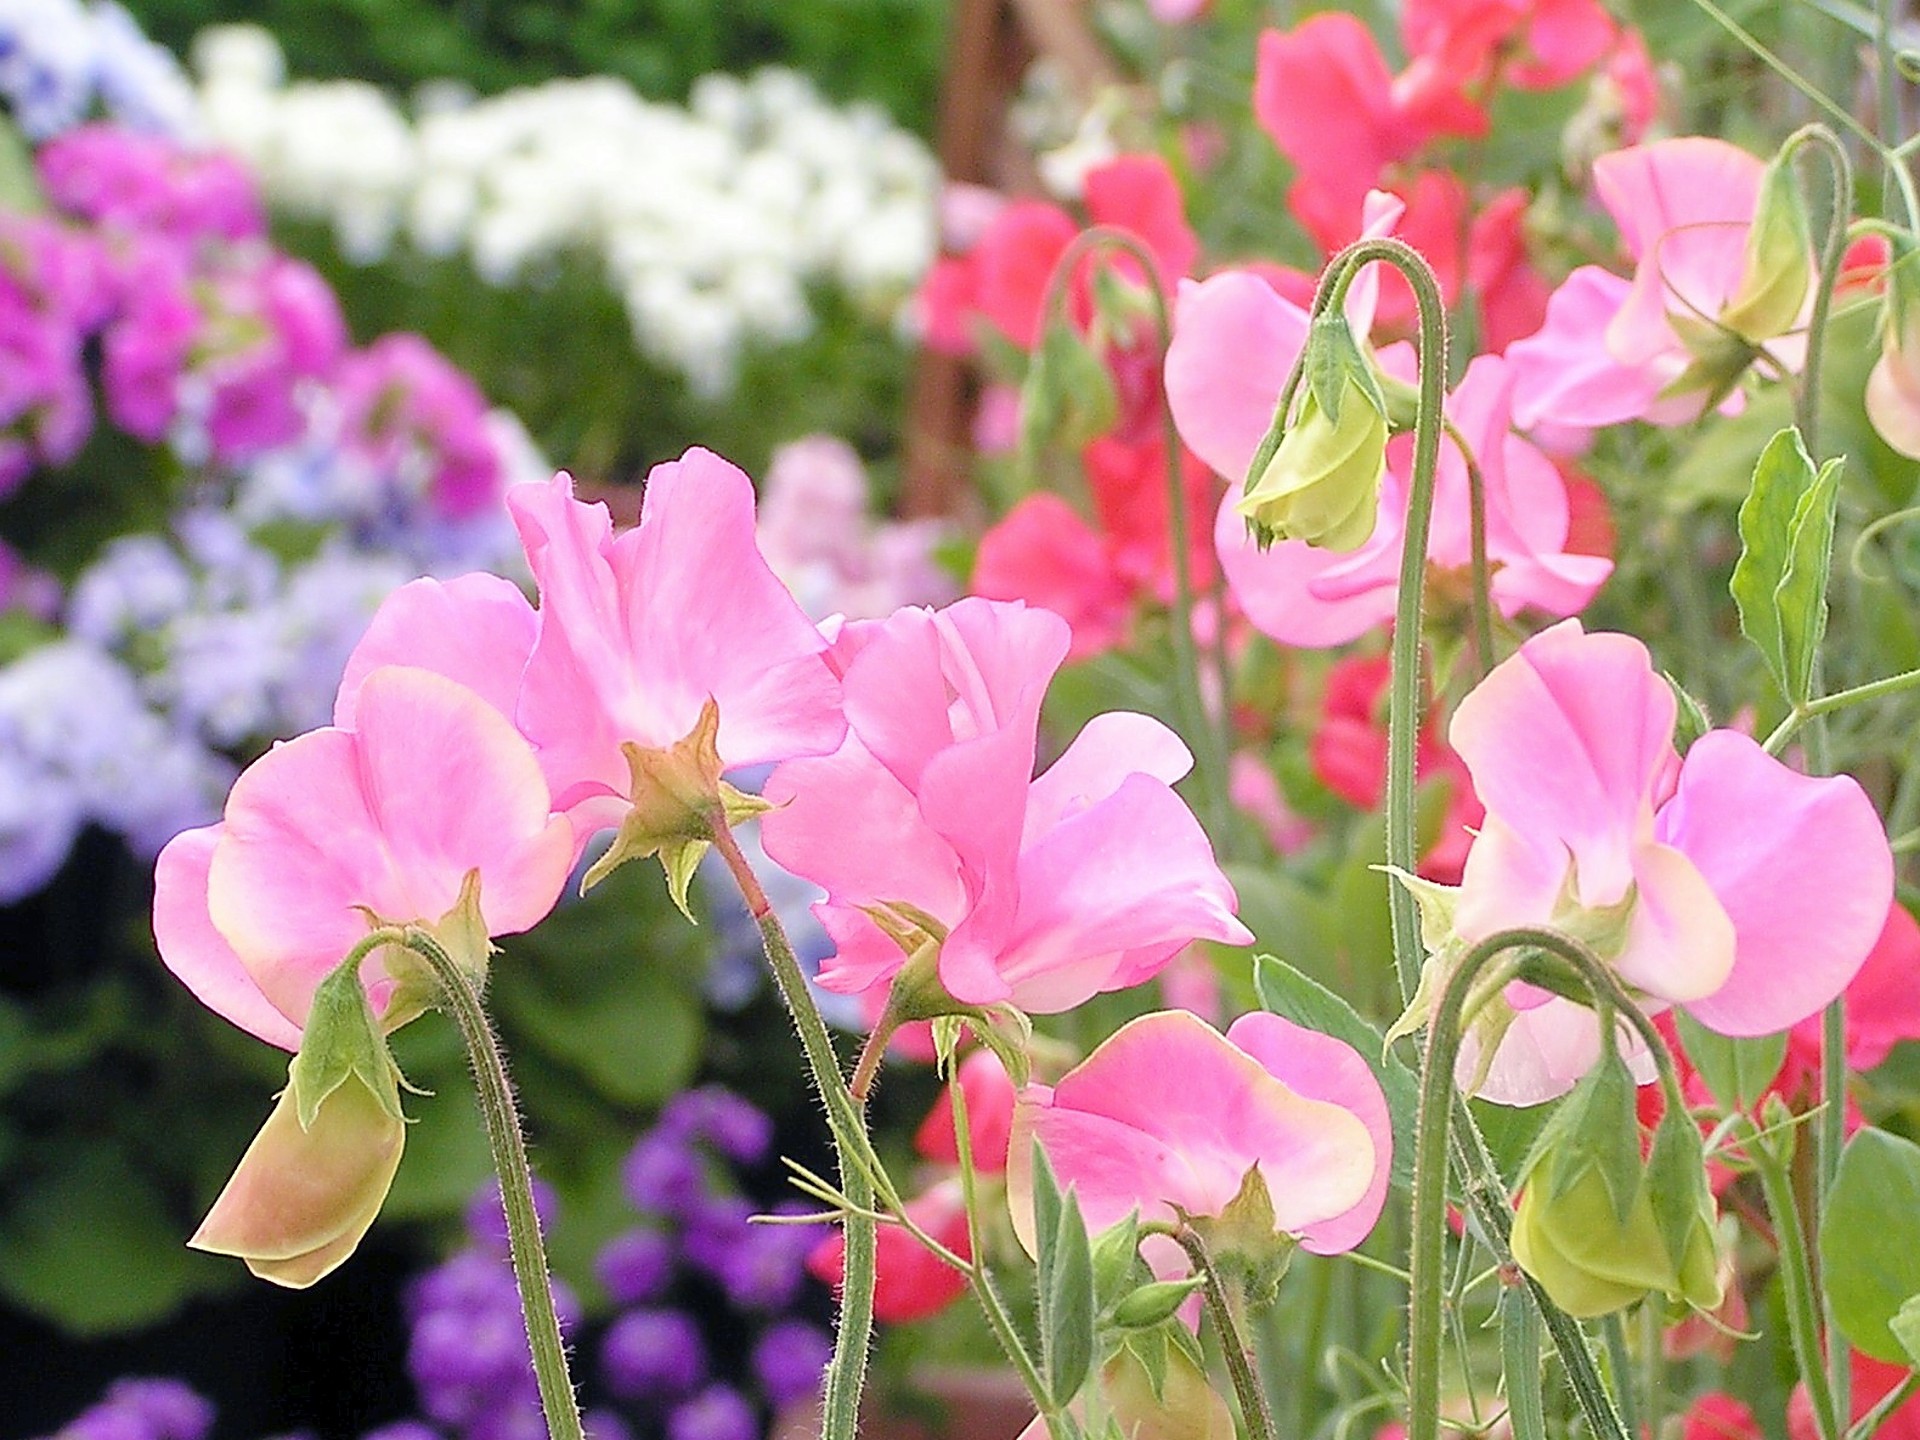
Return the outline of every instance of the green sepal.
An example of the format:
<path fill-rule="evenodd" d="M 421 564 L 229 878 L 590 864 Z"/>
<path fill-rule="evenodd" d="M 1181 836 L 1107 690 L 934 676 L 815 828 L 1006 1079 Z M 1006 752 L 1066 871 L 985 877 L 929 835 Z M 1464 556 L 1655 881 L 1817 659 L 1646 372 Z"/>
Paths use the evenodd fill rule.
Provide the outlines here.
<path fill-rule="evenodd" d="M 1137 1208 L 1123 1220 L 1107 1228 L 1093 1241 L 1091 1253 L 1096 1297 L 1104 1308 L 1109 1308 L 1133 1286 L 1142 1268 L 1138 1253 L 1138 1212 Z"/>
<path fill-rule="evenodd" d="M 303 1131 L 311 1131 L 324 1101 L 351 1078 L 357 1078 L 391 1118 L 404 1120 L 396 1078 L 398 1073 L 360 981 L 357 965 L 336 967 L 316 988 L 302 1034 L 301 1046 L 289 1065 L 289 1082 L 296 1104 L 296 1116 Z"/>
<path fill-rule="evenodd" d="M 1748 495 L 1739 509 L 1738 526 L 1743 548 L 1729 587 L 1738 609 L 1742 631 L 1760 651 L 1784 696 L 1797 707 L 1810 697 L 1814 660 L 1826 628 L 1828 584 L 1839 481 L 1844 462 L 1837 458 L 1816 469 L 1795 428 L 1778 432 L 1764 449 L 1756 465 Z"/>
<path fill-rule="evenodd" d="M 1690 1238 L 1704 1215 L 1709 1223 L 1718 1210 L 1707 1178 L 1703 1139 L 1691 1116 L 1669 1107 L 1656 1127 L 1646 1163 L 1644 1183 L 1662 1241 L 1678 1270 L 1684 1261 Z"/>
<path fill-rule="evenodd" d="M 1920 1368 L 1920 1295 L 1914 1295 L 1903 1302 L 1888 1323 L 1888 1329 L 1903 1350 L 1906 1363 L 1911 1367 Z"/>
<path fill-rule="evenodd" d="M 1248 1166 L 1235 1196 L 1218 1216 L 1185 1216 L 1190 1227 L 1201 1236 L 1216 1271 L 1226 1285 L 1236 1288 L 1254 1312 L 1272 1305 L 1299 1242 L 1279 1229 L 1266 1183 L 1257 1165 Z"/>
<path fill-rule="evenodd" d="M 619 747 L 629 767 L 629 805 L 611 846 L 584 874 L 581 887 L 584 894 L 628 861 L 659 854 L 676 905 L 690 921 L 693 917 L 687 903 L 687 886 L 717 822 L 731 823 L 729 804 L 744 815 L 758 812 L 741 793 L 722 783 L 717 743 L 720 710 L 711 697 L 704 704 L 692 731 L 666 748 L 643 747 L 629 740 Z"/>
<path fill-rule="evenodd" d="M 1792 168 L 1792 150 L 1784 146 L 1769 162 L 1760 181 L 1753 220 L 1748 230 L 1741 277 L 1719 316 L 1719 323 L 1746 341 L 1758 344 L 1788 333 L 1799 324 L 1809 290 L 1815 281 L 1811 230 L 1804 201 Z"/>
<path fill-rule="evenodd" d="M 1389 413 L 1376 368 L 1367 360 L 1342 310 L 1331 308 L 1313 320 L 1307 341 L 1306 378 L 1308 390 L 1330 421 L 1338 423 L 1345 398 L 1346 382 L 1351 380 L 1374 410 L 1384 417 Z"/>
<path fill-rule="evenodd" d="M 1191 1276 L 1177 1280 L 1155 1281 L 1139 1286 L 1112 1307 L 1110 1318 L 1113 1325 L 1124 1330 L 1146 1329 L 1156 1326 L 1173 1317 L 1188 1298 L 1200 1290 L 1205 1283 L 1203 1277 Z"/>
<path fill-rule="evenodd" d="M 1683 687 L 1671 672 L 1661 671 L 1662 677 L 1675 697 L 1677 718 L 1674 742 L 1676 749 L 1684 755 L 1694 742 L 1712 728 L 1710 717 L 1701 702 Z"/>
<path fill-rule="evenodd" d="M 1634 1082 L 1615 1046 L 1603 1042 L 1601 1058 L 1569 1095 L 1536 1143 L 1536 1158 L 1550 1198 L 1559 1199 L 1573 1189 L 1590 1169 L 1599 1173 L 1616 1219 L 1624 1225 L 1643 1180 Z"/>

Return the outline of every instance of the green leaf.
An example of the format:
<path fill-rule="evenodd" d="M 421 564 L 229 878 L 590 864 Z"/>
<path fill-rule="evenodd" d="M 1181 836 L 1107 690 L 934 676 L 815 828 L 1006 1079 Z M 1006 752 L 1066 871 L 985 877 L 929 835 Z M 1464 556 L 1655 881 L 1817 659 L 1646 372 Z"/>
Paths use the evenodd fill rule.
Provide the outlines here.
<path fill-rule="evenodd" d="M 1882 1130 L 1866 1127 L 1849 1140 L 1822 1218 L 1819 1241 L 1822 1269 L 1836 1322 L 1855 1347 L 1876 1359 L 1907 1364 L 1907 1351 L 1891 1326 L 1905 1305 L 1920 1293 L 1920 1146 Z"/>
<path fill-rule="evenodd" d="M 1094 1284 L 1089 1239 L 1075 1194 L 1070 1188 L 1061 1201 L 1047 1284 L 1041 1295 L 1043 1345 L 1049 1389 L 1057 1403 L 1064 1407 L 1078 1394 L 1093 1369 L 1095 1345 L 1095 1315 Z"/>
<path fill-rule="evenodd" d="M 1503 1290 L 1500 1301 L 1502 1364 L 1513 1440 L 1546 1440 L 1542 1378 L 1541 1329 L 1537 1310 L 1523 1290 L 1516 1287 Z"/>
<path fill-rule="evenodd" d="M 1196 1276 L 1170 1281 L 1156 1281 L 1140 1286 L 1114 1306 L 1111 1315 L 1113 1324 L 1123 1329 L 1145 1329 L 1158 1325 L 1171 1318 L 1185 1301 L 1202 1287 L 1205 1279 Z"/>
<path fill-rule="evenodd" d="M 1814 660 L 1828 620 L 1826 598 L 1839 480 L 1845 463 L 1837 458 L 1816 470 L 1795 428 L 1778 431 L 1761 454 L 1738 520 L 1743 549 L 1730 583 L 1744 634 L 1757 646 L 1786 699 L 1797 706 L 1809 698 Z"/>
<path fill-rule="evenodd" d="M 1036 1138 L 1032 1147 L 1031 1183 L 1034 1229 L 1037 1249 L 1036 1260 L 1036 1278 L 1037 1294 L 1042 1304 L 1049 1291 L 1054 1263 L 1054 1252 L 1060 1224 L 1061 1201 L 1056 1178 L 1044 1149 Z"/>
<path fill-rule="evenodd" d="M 1705 1028 L 1680 1009 L 1673 1013 L 1682 1046 L 1718 1103 L 1728 1111 L 1750 1112 L 1779 1072 L 1786 1056 L 1787 1033 L 1751 1038 L 1727 1037 Z"/>
<path fill-rule="evenodd" d="M 1403 1189 L 1411 1186 L 1418 1084 L 1412 1070 L 1396 1057 L 1383 1052 L 1381 1033 L 1338 995 L 1286 962 L 1266 953 L 1255 959 L 1255 983 L 1263 1008 L 1302 1026 L 1351 1044 L 1373 1071 L 1388 1101 L 1394 1139 L 1392 1184 Z"/>

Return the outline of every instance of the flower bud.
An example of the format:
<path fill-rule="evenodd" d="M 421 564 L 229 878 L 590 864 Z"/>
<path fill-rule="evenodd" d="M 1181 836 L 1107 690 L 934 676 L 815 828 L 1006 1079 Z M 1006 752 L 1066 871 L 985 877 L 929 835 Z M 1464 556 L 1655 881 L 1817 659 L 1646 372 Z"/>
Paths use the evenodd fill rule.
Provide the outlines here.
<path fill-rule="evenodd" d="M 323 1099 L 307 1128 L 301 1125 L 299 1087 L 290 1084 L 189 1244 L 195 1249 L 242 1258 L 255 1275 L 290 1288 L 306 1288 L 346 1261 L 370 1227 L 388 1193 L 401 1158 L 406 1123 L 356 1075 L 349 1075 Z"/>
<path fill-rule="evenodd" d="M 1583 1319 L 1617 1311 L 1654 1291 L 1703 1311 L 1716 1307 L 1722 1298 L 1711 1213 L 1697 1214 L 1687 1230 L 1683 1253 L 1676 1261 L 1671 1254 L 1656 1217 L 1650 1187 L 1642 1183 L 1621 1220 L 1602 1172 L 1590 1166 L 1558 1193 L 1538 1165 L 1520 1198 L 1511 1237 L 1514 1259 L 1564 1311 Z"/>
<path fill-rule="evenodd" d="M 1336 553 L 1356 550 L 1370 538 L 1375 527 L 1388 433 L 1386 415 L 1353 377 L 1341 378 L 1337 415 L 1324 410 L 1311 392 L 1265 469 L 1234 506 L 1263 545 L 1275 539 L 1299 539 Z"/>
<path fill-rule="evenodd" d="M 1783 150 L 1772 159 L 1762 176 L 1756 210 L 1748 234 L 1741 281 L 1719 316 L 1720 324 L 1751 344 L 1758 345 L 1796 329 L 1815 279 L 1809 224 L 1799 187 L 1791 169 L 1791 151 Z"/>

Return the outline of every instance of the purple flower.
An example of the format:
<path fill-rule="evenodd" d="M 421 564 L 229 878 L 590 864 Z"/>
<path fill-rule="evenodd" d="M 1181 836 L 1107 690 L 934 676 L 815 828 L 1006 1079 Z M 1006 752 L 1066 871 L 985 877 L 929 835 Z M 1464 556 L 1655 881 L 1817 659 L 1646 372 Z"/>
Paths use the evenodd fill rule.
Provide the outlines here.
<path fill-rule="evenodd" d="M 769 1401 L 777 1408 L 814 1394 L 820 1387 L 822 1375 L 831 1358 L 833 1342 L 823 1329 L 807 1321 L 790 1319 L 771 1325 L 756 1343 L 752 1356 L 752 1369 Z"/>
<path fill-rule="evenodd" d="M 264 213 L 250 177 L 238 161 L 218 151 L 191 150 L 169 139 L 98 122 L 74 129 L 44 145 L 35 159 L 40 179 L 50 201 L 59 209 L 79 219 L 135 231 L 155 231 L 181 239 L 244 240 L 265 235 Z"/>
<path fill-rule="evenodd" d="M 674 1096 L 661 1111 L 659 1130 L 705 1141 L 722 1155 L 739 1165 L 752 1166 L 764 1161 L 773 1141 L 773 1125 L 770 1117 L 742 1097 L 719 1085 L 709 1085 Z"/>
<path fill-rule="evenodd" d="M 583 1425 L 589 1440 L 634 1440 L 633 1431 L 619 1414 L 607 1409 L 593 1409 L 583 1415 Z"/>
<path fill-rule="evenodd" d="M 383 336 L 367 349 L 343 360 L 335 384 L 341 412 L 342 443 L 386 473 L 397 489 L 410 498 L 423 492 L 441 514 L 454 518 L 472 515 L 500 501 L 505 476 L 501 458 L 488 430 L 486 401 L 475 383 L 418 335 L 399 333 Z"/>
<path fill-rule="evenodd" d="M 614 1302 L 621 1305 L 642 1304 L 657 1298 L 671 1282 L 675 1259 L 673 1243 L 667 1235 L 655 1229 L 639 1227 L 615 1236 L 601 1251 L 595 1263 L 596 1274 Z"/>
<path fill-rule="evenodd" d="M 744 1310 L 768 1313 L 782 1310 L 791 1305 L 803 1285 L 805 1259 L 819 1238 L 809 1228 L 781 1225 L 751 1224 L 735 1246 L 720 1255 L 716 1276 L 734 1305 Z"/>
<path fill-rule="evenodd" d="M 686 1214 L 686 1227 L 682 1237 L 683 1251 L 690 1263 L 724 1285 L 728 1257 L 737 1248 L 750 1243 L 754 1227 L 750 1224 L 755 1207 L 737 1195 L 712 1196 Z"/>
<path fill-rule="evenodd" d="M 408 1419 L 391 1423 L 366 1432 L 360 1440 L 444 1440 L 439 1432 L 429 1425 L 419 1420 Z"/>
<path fill-rule="evenodd" d="M 688 1315 L 675 1310 L 641 1309 L 628 1312 L 610 1326 L 601 1343 L 601 1365 L 607 1386 L 614 1394 L 627 1399 L 669 1398 L 690 1392 L 699 1382 L 706 1369 L 705 1348 L 698 1327 Z"/>
<path fill-rule="evenodd" d="M 728 1386 L 715 1384 L 676 1408 L 669 1417 L 667 1429 L 669 1440 L 758 1440 L 760 1433 L 759 1417 L 754 1407 L 737 1391 Z"/>
<path fill-rule="evenodd" d="M 642 1136 L 627 1157 L 623 1169 L 624 1190 L 632 1203 L 644 1213 L 666 1216 L 684 1216 L 700 1205 L 710 1193 L 707 1171 L 702 1159 L 689 1144 L 661 1128 Z"/>
<path fill-rule="evenodd" d="M 204 1440 L 215 1419 L 215 1407 L 180 1380 L 127 1377 L 112 1383 L 102 1400 L 60 1430 L 58 1440 Z"/>

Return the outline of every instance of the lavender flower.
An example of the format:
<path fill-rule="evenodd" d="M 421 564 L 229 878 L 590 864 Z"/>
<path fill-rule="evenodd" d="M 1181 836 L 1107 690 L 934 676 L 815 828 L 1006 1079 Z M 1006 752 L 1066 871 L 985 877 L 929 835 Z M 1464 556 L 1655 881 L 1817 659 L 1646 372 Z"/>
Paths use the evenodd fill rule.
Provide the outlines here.
<path fill-rule="evenodd" d="M 719 1085 L 709 1085 L 675 1095 L 661 1110 L 657 1131 L 706 1142 L 729 1161 L 745 1166 L 755 1166 L 765 1161 L 773 1140 L 772 1120 L 748 1101 Z"/>
<path fill-rule="evenodd" d="M 707 1354 L 699 1329 L 690 1316 L 675 1310 L 636 1309 L 616 1320 L 602 1340 L 600 1359 L 605 1383 L 614 1394 L 627 1399 L 672 1398 L 692 1391 L 706 1372 Z"/>
<path fill-rule="evenodd" d="M 612 1300 L 621 1305 L 642 1304 L 657 1299 L 671 1282 L 674 1266 L 674 1248 L 672 1240 L 660 1230 L 639 1227 L 614 1237 L 601 1251 L 596 1261 L 596 1274 Z"/>
<path fill-rule="evenodd" d="M 832 1353 L 832 1340 L 822 1328 L 804 1320 L 788 1319 L 769 1326 L 755 1345 L 752 1357 L 752 1369 L 770 1403 L 778 1408 L 816 1393 Z"/>
<path fill-rule="evenodd" d="M 739 1392 L 725 1385 L 715 1384 L 676 1408 L 669 1417 L 667 1431 L 669 1440 L 758 1440 L 760 1433 L 759 1417 L 754 1408 Z"/>
<path fill-rule="evenodd" d="M 672 1217 L 688 1216 L 711 1192 L 706 1167 L 698 1153 L 685 1140 L 667 1131 L 658 1129 L 641 1136 L 623 1165 L 623 1182 L 628 1199 L 643 1213 Z"/>
<path fill-rule="evenodd" d="M 215 1407 L 180 1380 L 130 1377 L 114 1382 L 100 1402 L 62 1428 L 54 1440 L 204 1440 L 215 1420 Z"/>

